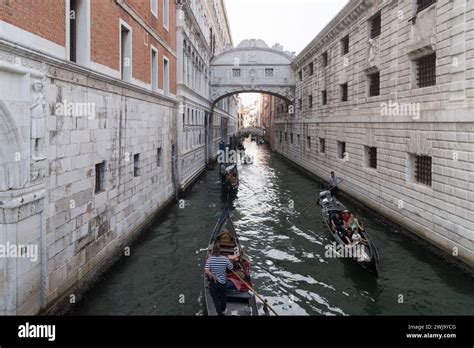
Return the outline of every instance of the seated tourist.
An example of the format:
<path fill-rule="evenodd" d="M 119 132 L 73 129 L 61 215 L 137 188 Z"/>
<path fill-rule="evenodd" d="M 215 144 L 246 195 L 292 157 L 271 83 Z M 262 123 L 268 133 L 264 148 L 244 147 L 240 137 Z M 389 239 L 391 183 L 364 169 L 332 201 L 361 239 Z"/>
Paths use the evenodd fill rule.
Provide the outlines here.
<path fill-rule="evenodd" d="M 361 225 L 360 225 L 358 220 L 351 212 L 349 215 L 348 226 L 351 230 L 358 229 L 362 229 Z"/>
<path fill-rule="evenodd" d="M 350 230 L 345 230 L 347 231 L 343 234 L 343 238 L 342 239 L 345 244 L 350 244 L 348 245 L 352 244 L 352 231 Z"/>
<path fill-rule="evenodd" d="M 350 214 L 348 210 L 345 210 L 342 214 L 342 220 L 343 218 L 345 228 L 349 227 Z"/>
<path fill-rule="evenodd" d="M 352 242 L 356 243 L 359 242 L 366 245 L 368 244 L 368 242 L 365 238 L 364 239 L 360 233 L 360 229 L 358 228 L 354 228 L 353 231 L 352 238 L 351 236 Z"/>

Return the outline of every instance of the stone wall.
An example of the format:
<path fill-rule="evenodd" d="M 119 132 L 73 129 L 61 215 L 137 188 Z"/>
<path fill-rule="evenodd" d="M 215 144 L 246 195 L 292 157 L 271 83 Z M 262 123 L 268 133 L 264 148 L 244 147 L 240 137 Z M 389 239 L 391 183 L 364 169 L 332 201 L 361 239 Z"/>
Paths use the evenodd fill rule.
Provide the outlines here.
<path fill-rule="evenodd" d="M 297 82 L 295 114 L 276 115 L 272 129 L 274 150 L 327 181 L 332 170 L 345 179 L 341 189 L 370 207 L 436 245 L 441 249 L 470 265 L 474 265 L 474 224 L 472 218 L 474 210 L 474 135 L 473 63 L 474 7 L 472 3 L 461 1 L 438 1 L 420 13 L 415 14 L 412 1 L 355 1 L 350 3 L 313 41 L 296 59 L 294 65 Z M 417 88 L 416 59 L 436 51 L 436 86 Z M 412 158 L 416 155 L 432 157 L 432 186 L 415 182 Z M 381 10 L 382 34 L 370 41 L 369 36 L 371 19 Z M 369 74 L 380 71 L 380 96 L 369 96 Z M 368 164 L 367 147 L 377 147 L 377 166 L 374 170 Z M 344 54 L 341 48 L 341 40 L 349 34 L 349 52 Z M 342 101 L 341 85 L 348 83 L 348 101 Z M 327 90 L 327 106 L 322 103 L 322 90 Z M 328 52 L 328 65 L 324 67 L 322 54 Z M 325 139 L 325 154 L 320 145 L 320 139 Z M 340 152 L 342 143 L 345 143 L 345 157 Z M 315 64 L 312 75 L 309 64 Z"/>
<path fill-rule="evenodd" d="M 124 251 L 146 222 L 173 199 L 175 190 L 172 175 L 172 145 L 176 144 L 175 133 L 176 103 L 174 99 L 163 97 L 146 90 L 74 65 L 5 44 L 0 44 L 0 142 L 1 146 L 0 167 L 0 244 L 30 245 L 38 247 L 38 259 L 16 258 L 0 258 L 0 314 L 34 314 L 80 295 L 79 290 L 85 288 L 96 275 L 102 272 L 113 256 Z M 105 171 L 101 181 L 101 192 L 96 192 L 96 165 L 105 161 Z M 140 157 L 135 166 L 134 157 L 137 153 Z M 28 249 L 22 249 L 21 253 L 26 255 Z"/>

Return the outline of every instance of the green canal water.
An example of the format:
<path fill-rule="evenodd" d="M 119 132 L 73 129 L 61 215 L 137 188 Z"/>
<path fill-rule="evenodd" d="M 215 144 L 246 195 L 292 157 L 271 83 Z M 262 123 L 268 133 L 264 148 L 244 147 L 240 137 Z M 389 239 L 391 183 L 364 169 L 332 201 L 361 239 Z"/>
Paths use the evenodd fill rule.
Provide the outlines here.
<path fill-rule="evenodd" d="M 246 143 L 248 153 L 254 156 L 255 162 L 251 165 L 240 167 L 241 187 L 237 196 L 231 204 L 232 215 L 242 243 L 251 257 L 254 285 L 281 315 L 445 315 L 474 314 L 474 282 L 472 276 L 460 271 L 374 214 L 365 214 L 359 206 L 341 199 L 348 208 L 362 216 L 366 226 L 380 251 L 380 277 L 376 279 L 350 260 L 325 258 L 325 246 L 332 243 L 317 207 L 303 211 L 317 195 L 321 185 L 304 175 L 265 147 L 258 147 L 253 143 Z M 226 198 L 222 195 L 217 170 L 207 172 L 184 198 L 185 206 L 175 205 L 132 246 L 131 254 L 113 267 L 96 285 L 77 306 L 73 315 L 206 315 L 202 286 L 203 262 L 209 236 L 226 203 Z"/>

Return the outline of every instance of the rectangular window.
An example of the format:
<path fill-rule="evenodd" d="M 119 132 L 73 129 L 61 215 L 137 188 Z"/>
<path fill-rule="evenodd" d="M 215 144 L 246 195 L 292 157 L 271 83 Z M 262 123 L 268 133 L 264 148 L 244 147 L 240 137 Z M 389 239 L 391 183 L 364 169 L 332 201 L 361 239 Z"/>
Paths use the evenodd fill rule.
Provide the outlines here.
<path fill-rule="evenodd" d="M 375 96 L 379 96 L 380 94 L 380 72 L 377 72 L 373 73 L 368 76 L 369 84 L 369 95 L 370 97 Z"/>
<path fill-rule="evenodd" d="M 288 139 L 288 134 L 289 133 L 285 132 L 285 140 L 287 143 Z"/>
<path fill-rule="evenodd" d="M 279 140 L 281 144 L 282 141 L 282 131 L 280 131 L 280 133 Z"/>
<path fill-rule="evenodd" d="M 241 77 L 241 69 L 232 69 L 232 76 L 235 77 Z"/>
<path fill-rule="evenodd" d="M 312 61 L 309 65 L 309 74 L 311 77 L 314 73 L 314 64 Z"/>
<path fill-rule="evenodd" d="M 105 178 L 106 162 L 104 161 L 95 165 L 95 194 L 106 191 L 105 190 Z"/>
<path fill-rule="evenodd" d="M 338 158 L 343 159 L 345 158 L 346 148 L 346 144 L 347 143 L 338 141 L 337 144 Z"/>
<path fill-rule="evenodd" d="M 341 93 L 341 101 L 344 102 L 348 101 L 348 85 L 347 83 L 340 85 Z"/>
<path fill-rule="evenodd" d="M 417 13 L 418 13 L 429 7 L 437 1 L 435 0 L 417 0 Z"/>
<path fill-rule="evenodd" d="M 431 54 L 421 58 L 416 61 L 417 75 L 417 86 L 421 88 L 436 85 L 436 53 Z"/>
<path fill-rule="evenodd" d="M 307 146 L 310 150 L 311 148 L 311 137 L 309 136 L 307 136 Z"/>
<path fill-rule="evenodd" d="M 290 141 L 292 145 L 293 143 L 293 133 L 290 133 Z"/>
<path fill-rule="evenodd" d="M 163 61 L 163 90 L 165 95 L 168 95 L 170 91 L 169 88 L 169 60 L 166 58 L 164 58 Z"/>
<path fill-rule="evenodd" d="M 169 11 L 170 13 L 169 4 L 169 0 L 163 0 L 163 25 L 167 30 L 169 27 Z"/>
<path fill-rule="evenodd" d="M 349 53 L 349 35 L 346 35 L 341 41 L 341 49 L 342 55 Z"/>
<path fill-rule="evenodd" d="M 162 149 L 160 146 L 157 150 L 157 167 L 160 167 L 161 165 L 161 161 Z"/>
<path fill-rule="evenodd" d="M 69 0 L 69 12 L 67 16 L 69 24 L 69 31 L 68 35 L 69 43 L 69 60 L 78 64 L 88 67 L 90 62 L 90 2 L 87 0 Z"/>
<path fill-rule="evenodd" d="M 365 167 L 367 167 L 375 169 L 377 168 L 377 148 L 375 147 L 364 146 L 365 160 Z"/>
<path fill-rule="evenodd" d="M 158 57 L 157 50 L 153 48 L 151 48 L 151 85 L 152 91 L 158 91 Z"/>
<path fill-rule="evenodd" d="M 311 108 L 313 107 L 313 96 L 311 95 L 309 95 L 308 100 L 308 107 Z"/>
<path fill-rule="evenodd" d="M 319 138 L 319 151 L 320 153 L 324 153 L 326 152 L 325 143 L 325 139 L 323 138 Z"/>
<path fill-rule="evenodd" d="M 432 185 L 432 157 L 426 156 L 415 156 L 415 178 L 417 182 L 425 185 L 430 186 Z"/>
<path fill-rule="evenodd" d="M 302 110 L 302 99 L 298 99 L 298 104 L 299 110 Z"/>
<path fill-rule="evenodd" d="M 151 13 L 156 17 L 158 17 L 158 0 L 150 0 L 150 5 Z"/>
<path fill-rule="evenodd" d="M 130 82 L 132 77 L 132 37 L 130 29 L 123 25 L 121 25 L 121 78 L 125 81 Z"/>
<path fill-rule="evenodd" d="M 322 98 L 322 105 L 327 105 L 327 92 L 328 91 L 324 90 L 321 92 Z"/>
<path fill-rule="evenodd" d="M 303 73 L 301 69 L 298 74 L 300 82 L 301 81 L 303 80 Z"/>
<path fill-rule="evenodd" d="M 323 53 L 322 56 L 322 65 L 323 67 L 327 67 L 329 62 L 328 61 L 328 53 L 327 51 Z"/>
<path fill-rule="evenodd" d="M 70 0 L 70 4 L 69 23 L 70 26 L 69 37 L 70 44 L 69 49 L 70 49 L 69 56 L 70 61 L 75 62 L 76 62 L 77 39 L 77 34 L 78 32 L 77 25 L 78 3 L 77 5 L 78 0 Z"/>
<path fill-rule="evenodd" d="M 135 154 L 134 157 L 134 177 L 136 177 L 140 176 L 140 156 L 139 154 Z"/>
<path fill-rule="evenodd" d="M 381 33 L 381 12 L 379 12 L 373 16 L 370 21 L 370 38 L 373 38 L 371 39 L 378 37 Z"/>
<path fill-rule="evenodd" d="M 265 69 L 265 76 L 268 77 L 273 77 L 274 75 L 274 69 L 272 68 L 267 68 L 269 69 Z"/>

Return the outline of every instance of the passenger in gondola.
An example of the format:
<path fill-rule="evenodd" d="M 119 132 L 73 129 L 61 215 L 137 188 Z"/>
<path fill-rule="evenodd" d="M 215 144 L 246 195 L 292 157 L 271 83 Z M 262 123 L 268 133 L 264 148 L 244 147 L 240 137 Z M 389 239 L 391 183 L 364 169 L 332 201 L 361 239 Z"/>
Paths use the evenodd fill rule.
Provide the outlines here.
<path fill-rule="evenodd" d="M 349 226 L 350 214 L 348 210 L 344 210 L 342 214 L 342 218 L 344 222 L 344 227 L 346 230 Z"/>
<path fill-rule="evenodd" d="M 238 256 L 231 255 L 226 257 L 226 256 L 221 255 L 221 250 L 218 243 L 214 243 L 212 250 L 211 256 L 207 259 L 205 267 L 205 274 L 211 280 L 209 281 L 210 287 L 210 293 L 214 303 L 217 312 L 219 316 L 224 315 L 227 307 L 227 299 L 226 295 L 227 281 L 226 270 L 233 270 L 233 265 L 231 261 L 237 261 Z"/>
<path fill-rule="evenodd" d="M 359 229 L 363 230 L 363 229 L 358 220 L 351 212 L 349 215 L 348 225 L 348 229 L 349 228 L 352 230 L 357 229 L 355 228 Z"/>
<path fill-rule="evenodd" d="M 331 224 L 334 232 L 337 232 L 342 239 L 343 239 L 344 233 L 344 222 L 342 218 L 339 213 L 336 213 L 333 217 L 331 221 Z"/>
<path fill-rule="evenodd" d="M 349 228 L 348 230 L 346 230 L 344 234 L 344 238 L 342 238 L 343 242 L 346 244 L 347 244 L 351 245 L 352 243 L 352 232 Z"/>
<path fill-rule="evenodd" d="M 362 236 L 359 228 L 355 228 L 351 231 L 353 231 L 351 239 L 353 243 L 357 243 L 359 242 L 363 244 L 368 245 L 368 241 L 364 238 Z"/>

